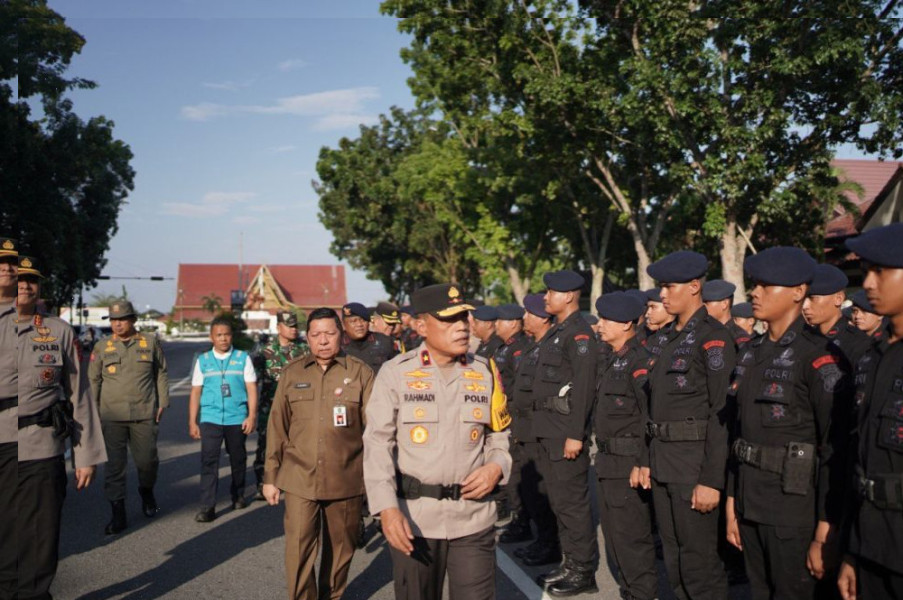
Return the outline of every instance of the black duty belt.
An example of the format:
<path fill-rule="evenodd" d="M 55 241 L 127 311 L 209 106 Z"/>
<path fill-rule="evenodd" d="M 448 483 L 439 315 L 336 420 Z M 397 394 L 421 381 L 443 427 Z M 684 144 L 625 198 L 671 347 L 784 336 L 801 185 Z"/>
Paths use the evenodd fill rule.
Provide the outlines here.
<path fill-rule="evenodd" d="M 528 419 L 532 418 L 533 412 L 530 408 L 526 408 L 512 407 L 509 406 L 509 409 L 512 416 L 522 419 Z"/>
<path fill-rule="evenodd" d="M 424 484 L 417 478 L 400 473 L 396 473 L 397 487 L 397 496 L 406 499 L 417 499 L 422 497 L 426 497 L 441 500 L 457 500 L 461 499 L 461 484 L 455 484 L 446 485 L 438 484 Z"/>
<path fill-rule="evenodd" d="M 18 417 L 18 429 L 22 429 L 29 426 L 36 425 L 43 427 L 49 427 L 53 426 L 52 406 L 44 409 L 37 413 L 30 415 Z"/>
<path fill-rule="evenodd" d="M 675 421 L 651 422 L 647 423 L 647 431 L 650 436 L 660 441 L 666 442 L 687 441 L 703 441 L 706 439 L 707 421 L 697 421 L 692 417 L 679 421 Z"/>
<path fill-rule="evenodd" d="M 872 474 L 867 478 L 861 468 L 857 468 L 857 482 L 860 495 L 880 509 L 895 510 L 903 510 L 903 474 Z"/>
<path fill-rule="evenodd" d="M 732 447 L 732 454 L 740 462 L 761 470 L 781 474 L 783 471 L 784 465 L 784 461 L 788 451 L 787 447 L 766 446 L 750 443 L 740 437 L 734 443 Z"/>
<path fill-rule="evenodd" d="M 597 444 L 600 453 L 616 456 L 635 456 L 640 454 L 642 440 L 638 437 L 618 437 L 601 440 L 597 440 Z"/>
<path fill-rule="evenodd" d="M 0 399 L 0 412 L 13 408 L 18 406 L 18 396 Z"/>

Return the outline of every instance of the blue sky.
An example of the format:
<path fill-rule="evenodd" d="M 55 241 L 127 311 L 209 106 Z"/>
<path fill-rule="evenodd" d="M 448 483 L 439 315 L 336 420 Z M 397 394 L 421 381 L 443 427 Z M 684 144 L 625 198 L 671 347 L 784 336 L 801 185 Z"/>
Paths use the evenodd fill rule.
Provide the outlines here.
<path fill-rule="evenodd" d="M 83 118 L 101 114 L 115 121 L 115 136 L 129 144 L 134 154 L 135 188 L 120 215 L 118 232 L 111 242 L 105 274 L 116 276 L 176 276 L 179 262 L 238 262 L 240 237 L 243 233 L 243 260 L 248 263 L 336 264 L 337 259 L 328 252 L 331 236 L 318 221 L 317 197 L 311 186 L 320 147 L 334 146 L 342 136 L 356 137 L 360 123 L 369 124 L 395 104 L 409 109 L 414 103 L 405 81 L 411 72 L 398 56 L 407 39 L 397 31 L 395 21 L 379 14 L 377 1 L 303 2 L 253 2 L 182 0 L 129 1 L 51 0 L 49 6 L 66 18 L 68 25 L 86 37 L 86 44 L 68 72 L 98 82 L 98 89 L 72 92 L 76 112 Z M 176 282 L 110 281 L 89 292 L 117 292 L 123 282 L 140 311 L 147 305 L 167 312 L 176 298 Z M 381 284 L 345 268 L 349 299 L 371 304 L 386 296 Z"/>

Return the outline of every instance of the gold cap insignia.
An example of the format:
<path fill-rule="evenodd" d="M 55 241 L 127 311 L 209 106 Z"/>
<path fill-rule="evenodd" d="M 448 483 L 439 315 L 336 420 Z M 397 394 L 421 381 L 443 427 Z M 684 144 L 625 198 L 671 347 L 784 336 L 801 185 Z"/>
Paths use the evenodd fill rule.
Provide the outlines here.
<path fill-rule="evenodd" d="M 343 310 L 343 312 L 345 316 L 349 316 L 351 315 L 351 311 L 350 308 L 346 307 Z"/>
<path fill-rule="evenodd" d="M 410 432 L 410 437 L 413 443 L 418 444 L 423 444 L 428 440 L 429 434 L 428 430 L 422 426 L 417 426 L 412 428 Z"/>
<path fill-rule="evenodd" d="M 114 304 L 112 307 L 112 311 L 115 312 L 119 312 L 120 308 L 118 304 Z"/>
<path fill-rule="evenodd" d="M 4 241 L 2 246 L 4 250 L 13 250 L 15 246 L 14 245 L 11 240 L 8 239 Z"/>
<path fill-rule="evenodd" d="M 33 265 L 31 260 L 27 258 L 23 258 L 21 262 L 21 266 L 25 268 L 32 268 Z"/>
<path fill-rule="evenodd" d="M 449 289 L 448 293 L 448 297 L 451 298 L 458 298 L 460 295 L 460 293 L 456 287 L 452 286 Z"/>

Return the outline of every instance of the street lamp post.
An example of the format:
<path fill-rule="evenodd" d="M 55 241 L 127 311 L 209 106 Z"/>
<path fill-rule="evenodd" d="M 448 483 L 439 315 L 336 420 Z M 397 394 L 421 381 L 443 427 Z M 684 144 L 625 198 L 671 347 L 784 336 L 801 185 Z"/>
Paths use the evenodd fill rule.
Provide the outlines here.
<path fill-rule="evenodd" d="M 181 288 L 178 290 L 179 298 L 180 318 L 179 321 L 179 336 L 184 338 L 184 331 L 183 326 L 184 318 L 184 292 Z"/>

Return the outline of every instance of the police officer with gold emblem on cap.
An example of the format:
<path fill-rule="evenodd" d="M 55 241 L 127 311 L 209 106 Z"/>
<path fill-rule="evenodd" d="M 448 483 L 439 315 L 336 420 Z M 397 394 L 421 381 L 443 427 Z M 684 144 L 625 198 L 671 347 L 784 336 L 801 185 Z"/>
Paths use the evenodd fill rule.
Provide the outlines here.
<path fill-rule="evenodd" d="M 848 368 L 852 368 L 861 356 L 866 352 L 872 343 L 868 335 L 845 321 L 840 309 L 845 299 L 845 289 L 848 283 L 848 278 L 840 269 L 832 265 L 823 264 L 816 266 L 814 275 L 802 308 L 803 316 L 814 331 L 827 338 L 833 346 L 840 350 L 846 360 Z"/>
<path fill-rule="evenodd" d="M 392 347 L 395 351 L 395 353 L 404 352 L 404 347 L 401 342 L 401 312 L 396 304 L 385 302 L 377 302 L 376 305 L 370 313 L 370 330 L 384 335 L 392 340 Z"/>
<path fill-rule="evenodd" d="M 16 566 L 17 556 L 15 507 L 14 502 L 16 486 L 18 482 L 17 449 L 18 379 L 16 321 L 17 270 L 18 256 L 15 239 L 2 237 L 0 241 L 0 514 L 9 516 L 0 520 L 0 575 L 0 598 L 14 598 L 17 592 L 17 582 Z"/>
<path fill-rule="evenodd" d="M 844 359 L 823 335 L 807 328 L 801 313 L 817 264 L 803 249 L 775 246 L 745 259 L 745 274 L 754 284 L 751 295 L 755 316 L 768 324 L 768 330 L 741 348 L 730 389 L 737 406 L 736 437 L 732 446 L 732 465 L 726 507 L 727 540 L 742 551 L 753 598 L 800 598 L 829 597 L 816 591 L 816 582 L 837 567 L 837 534 L 845 492 L 844 476 L 851 389 Z"/>
<path fill-rule="evenodd" d="M 105 494 L 112 507 L 112 517 L 104 532 L 109 535 L 121 532 L 127 525 L 127 516 L 125 507 L 127 454 L 130 447 L 138 475 L 138 489 L 145 517 L 154 517 L 158 508 L 153 489 L 156 482 L 159 464 L 157 445 L 160 418 L 169 404 L 168 379 L 166 362 L 161 344 L 153 333 L 139 333 L 135 327 L 137 315 L 131 302 L 123 299 L 113 303 L 108 312 L 113 335 L 97 342 L 91 352 L 88 375 L 92 388 L 92 396 L 99 408 L 108 461 L 104 469 L 104 486 Z"/>
<path fill-rule="evenodd" d="M 348 354 L 356 357 L 363 361 L 377 374 L 382 364 L 396 355 L 393 338 L 380 332 L 370 331 L 371 314 L 365 306 L 355 301 L 342 306 L 342 321 L 344 333 L 342 341 L 342 348 Z"/>
<path fill-rule="evenodd" d="M 665 310 L 677 318 L 662 330 L 665 339 L 657 356 L 651 359 L 650 388 L 650 460 L 654 506 L 670 585 L 675 595 L 682 598 L 723 600 L 727 595 L 727 578 L 717 550 L 718 545 L 721 492 L 724 488 L 729 447 L 726 397 L 736 353 L 734 340 L 727 328 L 707 313 L 702 298 L 702 284 L 709 263 L 703 255 L 690 251 L 677 251 L 650 265 L 646 272 L 661 284 L 660 296 Z"/>
<path fill-rule="evenodd" d="M 34 598 L 50 598 L 49 590 L 57 570 L 61 512 L 67 486 L 64 453 L 67 439 L 71 446 L 75 470 L 76 491 L 83 489 L 92 482 L 97 465 L 107 460 L 97 408 L 91 397 L 89 380 L 80 365 L 75 335 L 70 325 L 55 317 L 42 315 L 37 310 L 42 276 L 34 259 L 19 255 L 17 306 L 18 376 L 18 481 L 16 492 L 16 523 L 18 547 L 18 598 L 22 600 Z"/>
<path fill-rule="evenodd" d="M 510 421 L 497 370 L 487 360 L 467 353 L 469 338 L 468 311 L 472 310 L 456 285 L 440 284 L 418 289 L 412 296 L 417 332 L 425 339 L 422 345 L 385 363 L 377 378 L 366 412 L 367 425 L 364 437 L 364 478 L 371 511 L 381 515 L 383 533 L 390 545 L 396 599 L 434 600 L 440 598 L 447 573 L 451 598 L 486 599 L 495 598 L 495 535 L 496 505 L 486 498 L 496 485 L 507 480 L 511 465 L 506 428 Z"/>
<path fill-rule="evenodd" d="M 558 321 L 539 344 L 536 371 L 532 386 L 533 410 L 532 422 L 533 432 L 542 447 L 539 457 L 539 473 L 546 481 L 551 507 L 557 520 L 561 549 L 564 556 L 560 567 L 539 577 L 539 582 L 554 596 L 568 596 L 596 590 L 595 574 L 598 557 L 598 545 L 589 502 L 588 475 L 589 465 L 588 428 L 595 392 L 596 363 L 598 351 L 595 335 L 579 311 L 579 299 L 586 280 L 575 271 L 566 270 L 544 274 L 543 280 L 547 287 L 544 298 L 545 310 Z"/>
<path fill-rule="evenodd" d="M 903 459 L 903 323 L 903 224 L 897 223 L 870 230 L 846 242 L 847 247 L 859 256 L 864 273 L 863 289 L 872 308 L 888 320 L 884 336 L 876 338 L 870 349 L 857 363 L 855 374 L 855 399 L 859 412 L 857 444 L 854 448 L 854 471 L 851 478 L 858 492 L 858 499 L 847 511 L 845 553 L 837 582 L 844 600 L 859 598 L 884 600 L 903 597 Z"/>

